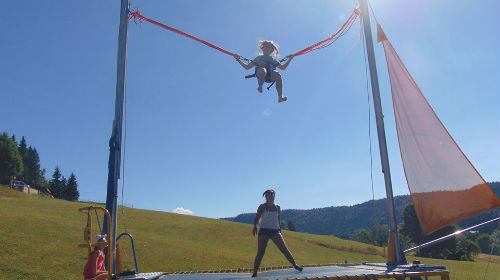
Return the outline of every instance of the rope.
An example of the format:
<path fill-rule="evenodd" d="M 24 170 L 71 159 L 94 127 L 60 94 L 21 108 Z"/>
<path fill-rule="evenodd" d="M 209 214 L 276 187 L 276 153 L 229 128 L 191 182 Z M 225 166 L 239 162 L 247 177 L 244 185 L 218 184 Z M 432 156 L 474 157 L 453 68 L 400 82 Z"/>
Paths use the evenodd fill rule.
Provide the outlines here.
<path fill-rule="evenodd" d="M 304 49 L 286 57 L 280 60 L 280 62 L 283 62 L 290 58 L 289 57 L 302 55 L 310 52 L 316 50 L 324 48 L 329 46 L 342 36 L 349 30 L 353 23 L 359 15 L 359 10 L 355 8 L 345 23 L 333 34 L 329 37 Z M 180 30 L 166 25 L 156 21 L 148 18 L 144 16 L 137 10 L 129 13 L 129 21 L 138 19 L 140 23 L 144 20 L 149 22 L 162 28 L 197 41 L 210 47 L 232 56 L 235 54 L 218 46 L 202 39 L 184 32 Z M 253 61 L 244 57 L 240 56 L 240 59 L 249 62 Z"/>
<path fill-rule="evenodd" d="M 368 5 L 370 9 L 371 13 L 372 14 L 374 19 L 377 24 L 379 24 L 379 23 L 376 17 L 374 11 L 373 13 L 373 9 L 369 1 L 367 0 Z"/>
<path fill-rule="evenodd" d="M 129 19 L 135 19 L 144 20 L 165 29 L 183 36 L 190 38 L 222 52 L 229 55 L 234 56 L 234 53 L 233 53 L 213 44 L 194 36 L 172 27 L 166 25 L 151 19 L 147 18 L 140 14 L 138 10 L 132 12 L 130 12 L 130 15 Z"/>
<path fill-rule="evenodd" d="M 99 229 L 99 233 L 103 234 L 102 233 L 102 228 L 100 223 L 99 216 L 96 209 L 94 209 L 98 225 Z"/>
<path fill-rule="evenodd" d="M 329 37 L 324 40 L 310 46 L 300 51 L 299 51 L 292 55 L 293 56 L 297 56 L 305 54 L 315 50 L 321 49 L 329 46 L 339 38 L 345 34 L 345 31 L 349 30 L 350 27 L 355 20 L 359 15 L 359 9 L 355 8 L 346 22 L 333 34 Z"/>
<path fill-rule="evenodd" d="M 89 227 L 91 216 L 90 212 L 91 206 L 89 206 L 89 208 L 87 210 L 87 222 L 86 229 L 85 229 L 87 233 L 87 241 L 90 242 L 91 238 L 91 236 L 90 238 L 91 233 L 89 229 Z"/>

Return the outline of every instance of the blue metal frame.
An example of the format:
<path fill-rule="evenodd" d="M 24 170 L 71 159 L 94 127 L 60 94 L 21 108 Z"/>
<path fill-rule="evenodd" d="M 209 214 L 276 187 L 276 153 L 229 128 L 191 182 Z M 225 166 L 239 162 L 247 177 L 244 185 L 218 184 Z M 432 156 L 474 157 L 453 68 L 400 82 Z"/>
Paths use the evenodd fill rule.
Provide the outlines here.
<path fill-rule="evenodd" d="M 137 261 L 135 250 L 134 240 L 132 236 L 128 233 L 122 233 L 117 237 L 116 242 L 118 242 L 118 241 L 121 237 L 125 235 L 129 237 L 131 241 L 131 243 L 134 259 L 135 264 L 135 268 L 136 274 L 139 273 Z"/>

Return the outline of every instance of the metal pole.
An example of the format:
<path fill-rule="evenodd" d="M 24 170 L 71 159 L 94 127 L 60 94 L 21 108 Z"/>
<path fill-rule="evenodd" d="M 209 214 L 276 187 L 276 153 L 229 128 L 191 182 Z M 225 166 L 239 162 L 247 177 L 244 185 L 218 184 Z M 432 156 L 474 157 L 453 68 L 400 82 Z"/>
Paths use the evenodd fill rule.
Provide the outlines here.
<path fill-rule="evenodd" d="M 422 244 L 412 248 L 405 250 L 404 251 L 405 254 L 421 249 L 428 247 L 437 243 L 439 243 L 455 237 L 462 234 L 470 231 L 490 224 L 496 222 L 500 220 L 500 217 L 493 219 L 474 226 L 461 230 L 445 236 L 439 238 Z"/>
<path fill-rule="evenodd" d="M 367 5 L 367 0 L 361 0 L 360 5 L 363 23 L 367 53 L 369 65 L 370 76 L 374 105 L 378 137 L 379 147 L 382 167 L 382 171 L 384 175 L 390 222 L 390 229 L 394 236 L 394 246 L 396 253 L 396 261 L 395 265 L 405 264 L 406 260 L 402 251 L 397 232 L 397 225 L 394 204 L 391 177 L 388 156 L 385 132 L 380 94 L 379 88 L 377 71 L 373 45 L 370 21 Z"/>
<path fill-rule="evenodd" d="M 118 181 L 120 177 L 121 157 L 122 132 L 123 114 L 126 77 L 126 67 L 127 49 L 129 0 L 121 0 L 120 17 L 118 45 L 117 66 L 116 97 L 115 95 L 115 114 L 113 123 L 112 134 L 109 142 L 110 150 L 108 165 L 108 178 L 107 189 L 106 208 L 111 215 L 111 232 L 106 234 L 111 242 L 111 255 L 113 259 L 113 265 L 114 273 L 117 273 L 116 248 L 117 209 L 118 187 Z M 108 222 L 105 218 L 104 225 L 104 230 Z"/>

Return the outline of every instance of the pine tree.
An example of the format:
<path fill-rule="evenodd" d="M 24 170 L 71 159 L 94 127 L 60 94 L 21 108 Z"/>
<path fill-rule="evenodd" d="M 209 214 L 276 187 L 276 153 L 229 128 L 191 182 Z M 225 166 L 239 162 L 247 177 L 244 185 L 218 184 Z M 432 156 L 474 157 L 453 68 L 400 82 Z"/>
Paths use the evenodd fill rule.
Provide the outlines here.
<path fill-rule="evenodd" d="M 58 166 L 56 166 L 52 176 L 52 178 L 49 183 L 49 188 L 54 198 L 61 198 L 62 194 L 62 175 L 60 170 Z"/>
<path fill-rule="evenodd" d="M 296 231 L 296 229 L 294 223 L 290 220 L 289 220 L 287 225 L 289 230 L 292 231 Z"/>
<path fill-rule="evenodd" d="M 71 173 L 69 178 L 63 190 L 63 198 L 70 201 L 77 201 L 79 198 L 78 183 L 76 179 L 75 173 Z"/>
<path fill-rule="evenodd" d="M 38 153 L 35 148 L 30 147 L 27 150 L 24 158 L 23 159 L 23 163 L 25 168 L 23 174 L 25 182 L 29 184 L 33 187 L 38 185 L 42 182 L 40 166 L 40 159 Z"/>
<path fill-rule="evenodd" d="M 22 136 L 21 142 L 19 144 L 18 149 L 21 156 L 22 157 L 24 158 L 26 154 L 27 150 L 27 146 L 26 141 L 24 136 Z"/>
<path fill-rule="evenodd" d="M 61 199 L 65 199 L 64 196 L 65 189 L 67 184 L 67 180 L 63 175 L 60 182 L 59 191 L 60 189 L 60 194 L 59 198 Z"/>
<path fill-rule="evenodd" d="M 0 136 L 0 183 L 5 184 L 9 184 L 11 177 L 15 177 L 21 175 L 24 169 L 22 159 L 16 146 L 14 141 L 6 134 L 8 133 L 2 133 Z"/>
<path fill-rule="evenodd" d="M 26 175 L 26 174 L 31 172 L 30 169 L 31 166 L 28 165 L 26 159 L 27 159 L 28 149 L 25 137 L 23 135 L 20 144 L 19 142 L 18 151 L 22 158 L 24 169 L 21 177 L 24 182 L 28 184 L 30 184 L 30 183 Z"/>

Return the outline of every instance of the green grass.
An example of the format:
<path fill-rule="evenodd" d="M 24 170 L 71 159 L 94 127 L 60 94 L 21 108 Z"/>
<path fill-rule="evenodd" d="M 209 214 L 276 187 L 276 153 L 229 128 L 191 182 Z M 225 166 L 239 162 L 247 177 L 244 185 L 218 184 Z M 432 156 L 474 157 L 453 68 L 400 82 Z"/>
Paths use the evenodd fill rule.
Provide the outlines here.
<path fill-rule="evenodd" d="M 88 203 L 71 202 L 20 193 L 0 185 L 0 279 L 82 279 L 82 272 L 86 259 L 86 249 L 78 248 L 78 244 L 83 242 L 83 229 L 86 224 L 86 216 L 78 212 L 77 208 L 88 207 Z M 193 270 L 250 268 L 256 252 L 256 238 L 252 237 L 250 225 L 212 219 L 136 209 L 125 208 L 119 219 L 119 234 L 126 230 L 134 236 L 140 271 L 163 271 L 167 272 Z M 288 246 L 299 264 L 358 262 L 385 262 L 383 248 L 332 237 L 284 231 L 284 236 Z M 475 262 L 449 261 L 419 258 L 423 263 L 445 265 L 451 272 L 451 279 L 482 279 L 487 265 L 488 256 L 480 255 Z M 261 266 L 287 265 L 288 263 L 275 246 L 270 245 Z M 133 268 L 133 260 L 128 241 L 124 238 L 122 242 L 125 268 Z M 497 279 L 500 272 L 499 257 L 494 257 L 489 267 L 486 279 Z M 98 226 L 94 222 L 94 230 Z"/>

